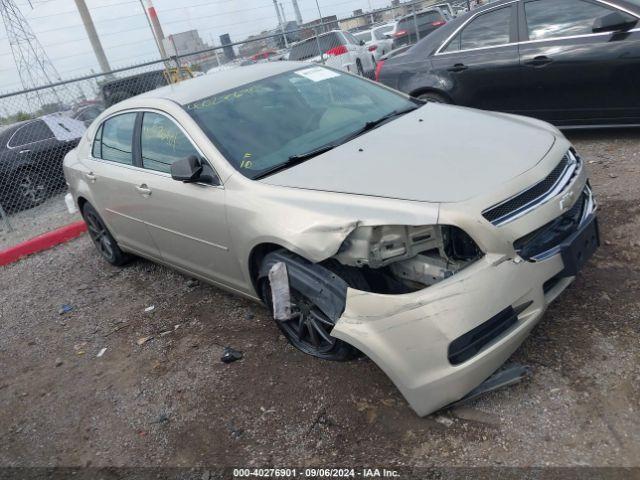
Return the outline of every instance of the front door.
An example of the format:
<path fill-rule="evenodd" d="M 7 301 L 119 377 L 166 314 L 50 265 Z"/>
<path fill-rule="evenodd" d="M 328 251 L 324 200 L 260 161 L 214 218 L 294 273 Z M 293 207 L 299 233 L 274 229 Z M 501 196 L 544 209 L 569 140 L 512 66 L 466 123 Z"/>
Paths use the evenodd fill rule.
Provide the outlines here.
<path fill-rule="evenodd" d="M 520 30 L 523 41 L 520 46 L 521 78 L 525 103 L 521 113 L 543 119 L 559 125 L 572 125 L 625 122 L 636 123 L 640 118 L 640 31 L 593 33 L 595 20 L 617 12 L 634 22 L 633 16 L 610 5 L 594 0 L 532 0 L 523 2 Z"/>
<path fill-rule="evenodd" d="M 143 114 L 140 138 L 141 165 L 145 172 L 145 177 L 140 186 L 146 189 L 144 201 L 145 207 L 141 215 L 164 260 L 168 263 L 215 281 L 230 285 L 236 283 L 241 276 L 239 266 L 230 251 L 230 238 L 226 219 L 225 190 L 219 183 L 213 170 L 179 125 L 171 118 L 164 114 L 148 111 Z M 185 183 L 171 179 L 170 170 L 171 163 L 194 154 L 206 162 L 204 174 L 210 179 L 197 183 Z"/>
<path fill-rule="evenodd" d="M 516 108 L 520 94 L 520 86 L 518 82 L 519 64 L 517 41 L 517 8 L 514 4 L 490 10 L 475 17 L 459 32 L 447 42 L 441 46 L 432 58 L 432 65 L 439 78 L 451 84 L 453 88 L 448 90 L 452 95 L 454 103 L 472 107 L 490 110 L 512 111 Z"/>

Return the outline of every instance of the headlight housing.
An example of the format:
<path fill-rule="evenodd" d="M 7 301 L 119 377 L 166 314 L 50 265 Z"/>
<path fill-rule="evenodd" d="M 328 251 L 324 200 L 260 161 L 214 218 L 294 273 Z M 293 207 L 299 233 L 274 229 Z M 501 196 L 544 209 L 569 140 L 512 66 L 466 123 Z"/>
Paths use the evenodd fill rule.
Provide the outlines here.
<path fill-rule="evenodd" d="M 385 225 L 387 226 L 365 226 L 357 228 L 344 241 L 335 257 L 343 265 L 359 267 L 367 266 L 373 269 L 380 268 L 399 261 L 412 258 L 423 252 L 431 252 L 447 260 L 469 260 L 481 256 L 480 250 L 468 234 L 457 227 L 436 225 L 414 226 Z"/>

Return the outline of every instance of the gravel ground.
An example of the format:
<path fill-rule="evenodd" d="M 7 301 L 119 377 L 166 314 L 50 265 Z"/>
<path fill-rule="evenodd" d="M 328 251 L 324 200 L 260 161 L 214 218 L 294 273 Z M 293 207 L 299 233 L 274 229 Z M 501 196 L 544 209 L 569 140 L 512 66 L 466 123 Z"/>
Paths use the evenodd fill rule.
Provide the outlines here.
<path fill-rule="evenodd" d="M 76 221 L 81 220 L 81 214 L 69 215 L 64 199 L 64 193 L 53 196 L 41 205 L 31 209 L 21 211 L 8 216 L 11 229 L 8 228 L 0 217 L 0 250 L 7 248 L 34 237 Z"/>
<path fill-rule="evenodd" d="M 194 466 L 209 465 L 270 466 L 312 465 L 437 466 L 640 466 L 640 336 L 638 327 L 640 298 L 640 131 L 636 130 L 573 133 L 569 135 L 588 163 L 601 208 L 602 248 L 567 292 L 553 306 L 512 360 L 531 366 L 534 374 L 527 381 L 485 396 L 465 407 L 418 419 L 385 375 L 368 359 L 342 364 L 319 361 L 298 352 L 285 342 L 264 308 L 143 260 L 123 269 L 111 268 L 98 257 L 86 236 L 55 249 L 1 269 L 0 308 L 0 366 L 0 465 L 99 466 Z M 227 365 L 219 361 L 224 345 L 244 351 L 244 360 Z M 71 313 L 59 314 L 61 303 L 73 305 Z M 140 346 L 139 339 L 153 336 Z"/>

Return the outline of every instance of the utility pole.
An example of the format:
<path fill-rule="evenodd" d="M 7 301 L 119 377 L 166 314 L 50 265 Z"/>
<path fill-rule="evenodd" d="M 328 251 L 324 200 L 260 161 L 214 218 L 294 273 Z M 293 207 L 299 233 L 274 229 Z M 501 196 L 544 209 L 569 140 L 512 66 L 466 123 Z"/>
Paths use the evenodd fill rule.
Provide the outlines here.
<path fill-rule="evenodd" d="M 297 24 L 300 25 L 304 22 L 303 21 L 299 7 L 297 0 L 292 0 L 292 2 L 295 14 Z"/>
<path fill-rule="evenodd" d="M 278 21 L 278 25 L 281 26 L 283 23 L 279 7 L 278 2 L 277 0 L 273 0 L 273 2 L 276 12 Z"/>
<path fill-rule="evenodd" d="M 322 33 L 324 33 L 324 24 L 323 19 L 318 0 L 315 0 L 319 16 L 319 19 Z"/>
<path fill-rule="evenodd" d="M 144 11 L 155 39 L 160 55 L 162 59 L 166 59 L 167 57 L 166 51 L 164 47 L 164 34 L 161 27 L 156 11 L 153 5 L 151 0 L 147 0 L 147 9 Z M 145 8 L 141 0 L 140 1 L 141 5 L 143 9 Z"/>
<path fill-rule="evenodd" d="M 89 11 L 84 0 L 75 0 L 76 5 L 85 28 L 88 37 L 101 69 L 103 73 L 110 72 L 111 69 L 101 43 L 96 30 Z"/>

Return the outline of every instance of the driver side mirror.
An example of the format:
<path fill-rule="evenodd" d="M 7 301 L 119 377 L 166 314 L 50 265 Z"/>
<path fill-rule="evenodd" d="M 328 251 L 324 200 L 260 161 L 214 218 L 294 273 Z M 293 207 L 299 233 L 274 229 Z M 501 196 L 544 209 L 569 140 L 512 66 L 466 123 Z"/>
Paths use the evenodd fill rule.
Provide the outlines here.
<path fill-rule="evenodd" d="M 359 43 L 360 46 L 364 46 L 365 44 L 366 43 L 362 40 L 360 40 Z"/>
<path fill-rule="evenodd" d="M 203 170 L 202 161 L 194 154 L 173 163 L 170 169 L 172 178 L 177 181 L 181 181 L 186 183 L 195 182 L 199 180 Z"/>
<path fill-rule="evenodd" d="M 595 21 L 592 29 L 594 33 L 607 32 L 620 32 L 628 30 L 637 24 L 638 20 L 628 15 L 626 15 L 616 11 L 598 18 Z"/>

